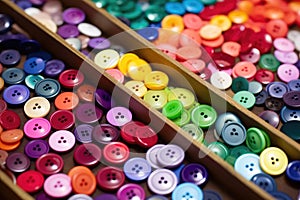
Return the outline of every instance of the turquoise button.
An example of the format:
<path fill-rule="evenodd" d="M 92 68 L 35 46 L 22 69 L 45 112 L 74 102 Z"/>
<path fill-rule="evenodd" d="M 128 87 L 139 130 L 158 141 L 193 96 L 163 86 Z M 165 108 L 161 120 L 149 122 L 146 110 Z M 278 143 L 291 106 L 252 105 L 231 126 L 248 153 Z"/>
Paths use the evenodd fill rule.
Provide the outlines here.
<path fill-rule="evenodd" d="M 26 84 L 28 88 L 33 89 L 34 89 L 35 86 L 38 81 L 39 83 L 39 81 L 44 79 L 44 77 L 40 75 L 27 75 L 25 79 L 25 84 Z"/>
<path fill-rule="evenodd" d="M 61 87 L 58 81 L 54 79 L 47 78 L 42 80 L 38 82 L 37 82 L 34 88 L 36 95 L 39 96 L 45 97 L 46 99 L 50 99 L 55 97 L 60 93 L 61 89 Z"/>
<path fill-rule="evenodd" d="M 208 145 L 208 147 L 209 149 L 220 157 L 224 159 L 227 159 L 225 158 L 229 155 L 229 151 L 228 147 L 224 144 L 220 142 L 216 142 L 218 141 L 214 142 L 213 142 Z"/>

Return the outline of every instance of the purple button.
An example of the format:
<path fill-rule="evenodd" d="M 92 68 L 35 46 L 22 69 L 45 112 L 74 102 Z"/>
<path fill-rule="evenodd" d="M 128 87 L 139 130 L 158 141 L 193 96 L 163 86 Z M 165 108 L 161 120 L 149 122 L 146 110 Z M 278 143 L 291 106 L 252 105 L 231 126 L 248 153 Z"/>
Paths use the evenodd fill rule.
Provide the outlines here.
<path fill-rule="evenodd" d="M 65 25 L 59 27 L 57 33 L 63 38 L 73 38 L 78 36 L 79 35 L 79 31 L 77 27 L 77 26 L 69 24 L 65 24 Z"/>
<path fill-rule="evenodd" d="M 49 152 L 49 147 L 48 143 L 44 140 L 33 140 L 29 142 L 28 142 L 25 147 L 24 150 L 27 156 L 31 158 L 38 158 L 43 155 Z"/>
<path fill-rule="evenodd" d="M 53 198 L 49 196 L 43 192 L 44 193 L 41 193 L 36 196 L 36 200 L 53 200 Z"/>
<path fill-rule="evenodd" d="M 105 109 L 107 109 L 107 110 L 111 108 L 114 104 L 111 96 L 109 93 L 102 89 L 97 89 L 95 93 L 95 98 L 98 104 Z"/>
<path fill-rule="evenodd" d="M 86 143 L 88 144 L 82 144 L 76 147 L 74 151 L 74 161 L 80 165 L 89 166 L 93 166 L 99 163 L 102 155 L 101 150 L 97 145 L 90 143 Z"/>
<path fill-rule="evenodd" d="M 103 114 L 103 111 L 99 108 L 93 103 L 85 103 L 78 105 L 75 112 L 75 115 L 78 120 L 84 123 L 94 123 L 101 119 Z"/>
<path fill-rule="evenodd" d="M 62 15 L 63 17 L 63 19 L 66 23 L 70 24 L 74 24 L 75 25 L 80 23 L 84 21 L 85 19 L 85 14 L 81 9 L 77 8 L 69 8 L 65 10 Z"/>
<path fill-rule="evenodd" d="M 117 195 L 105 193 L 100 195 L 99 195 L 94 198 L 94 200 L 118 200 L 116 196 Z"/>
<path fill-rule="evenodd" d="M 120 135 L 120 134 L 119 130 L 115 127 L 109 124 L 100 124 L 96 126 L 95 126 L 92 133 L 94 140 L 95 140 L 101 144 L 107 144 L 114 141 L 117 141 Z"/>
<path fill-rule="evenodd" d="M 192 164 L 188 164 L 182 169 L 181 173 L 181 177 L 184 182 L 189 182 L 194 183 L 197 185 L 204 185 L 206 182 L 208 177 L 208 173 L 205 167 L 199 164 L 195 163 L 190 163 Z"/>
<path fill-rule="evenodd" d="M 84 143 L 88 143 L 92 142 L 92 136 L 93 126 L 86 124 L 81 124 L 77 126 L 74 131 L 74 134 L 78 142 Z"/>
<path fill-rule="evenodd" d="M 268 110 L 261 112 L 259 115 L 259 117 L 263 119 L 265 121 L 271 125 L 276 128 L 279 124 L 279 117 L 277 113 L 273 111 L 269 110 Z"/>
<path fill-rule="evenodd" d="M 11 170 L 13 172 L 23 172 L 27 170 L 30 166 L 30 161 L 28 157 L 24 154 L 23 153 L 15 152 L 16 153 L 12 153 L 7 157 L 6 162 L 6 164 L 7 168 Z"/>
<path fill-rule="evenodd" d="M 96 37 L 98 38 L 93 38 L 89 40 L 88 45 L 90 48 L 94 49 L 101 50 L 109 48 L 111 44 L 109 40 L 103 37 Z"/>
<path fill-rule="evenodd" d="M 32 3 L 30 1 L 26 0 L 15 0 L 15 2 L 20 8 L 24 10 L 28 8 L 32 7 Z"/>
<path fill-rule="evenodd" d="M 131 183 L 123 185 L 118 191 L 117 194 L 117 198 L 120 199 L 128 200 L 131 199 L 145 199 L 145 197 L 146 195 L 144 190 L 140 185 L 136 184 L 129 184 Z"/>
<path fill-rule="evenodd" d="M 5 50 L 1 52 L 0 57 L 0 62 L 3 66 L 8 67 L 13 67 L 17 65 L 20 61 L 21 60 L 21 56 L 19 52 L 17 50 L 11 49 L 7 49 L 9 50 Z"/>
<path fill-rule="evenodd" d="M 293 91 L 300 91 L 300 80 L 298 79 L 294 80 L 292 80 L 287 83 L 290 90 Z"/>
<path fill-rule="evenodd" d="M 65 66 L 64 62 L 60 61 L 62 60 L 52 59 L 54 60 L 49 60 L 46 64 L 44 71 L 44 74 L 49 77 L 54 78 L 52 77 L 57 77 L 63 70 L 64 72 Z"/>
<path fill-rule="evenodd" d="M 0 34 L 2 34 L 6 33 L 11 30 L 13 22 L 13 21 L 9 16 L 4 14 L 0 14 Z"/>
<path fill-rule="evenodd" d="M 293 64 L 297 62 L 298 61 L 298 57 L 296 53 L 292 51 L 293 52 L 285 52 L 277 50 L 275 50 L 274 53 L 274 55 L 280 62 L 288 64 Z"/>
<path fill-rule="evenodd" d="M 266 86 L 266 89 L 270 96 L 277 98 L 283 98 L 283 96 L 287 91 L 288 93 L 289 88 L 288 87 L 285 83 L 279 82 L 272 82 Z"/>
<path fill-rule="evenodd" d="M 286 93 L 283 96 L 283 100 L 285 104 L 291 107 L 295 108 L 299 108 L 300 106 L 300 91 L 290 91 Z"/>
<path fill-rule="evenodd" d="M 28 88 L 24 85 L 13 85 L 6 88 L 3 93 L 3 99 L 9 104 L 14 105 L 18 105 L 23 103 L 28 100 L 30 96 L 30 92 Z"/>

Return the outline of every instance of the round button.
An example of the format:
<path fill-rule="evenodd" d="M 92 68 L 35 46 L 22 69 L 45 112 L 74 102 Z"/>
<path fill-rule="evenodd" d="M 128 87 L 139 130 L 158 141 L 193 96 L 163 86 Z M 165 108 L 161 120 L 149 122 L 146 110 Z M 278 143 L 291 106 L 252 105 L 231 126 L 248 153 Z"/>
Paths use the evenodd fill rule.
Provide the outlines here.
<path fill-rule="evenodd" d="M 263 119 L 265 121 L 271 125 L 276 128 L 279 124 L 280 121 L 279 118 L 278 114 L 276 112 L 269 110 L 268 110 L 261 112 L 259 115 L 259 117 Z M 300 118 L 300 115 L 299 116 Z"/>
<path fill-rule="evenodd" d="M 96 184 L 96 179 L 94 175 L 91 170 L 86 167 L 80 166 L 80 168 L 79 168 L 72 173 L 72 168 L 68 175 L 71 177 L 71 182 L 72 188 L 75 193 L 82 194 L 91 195 L 95 191 L 97 183 Z M 73 169 L 76 168 L 75 166 Z"/>
<path fill-rule="evenodd" d="M 66 23 L 71 24 L 78 24 L 84 21 L 85 19 L 85 14 L 81 9 L 77 8 L 69 8 L 65 10 L 64 11 L 62 14 L 63 19 Z"/>
<path fill-rule="evenodd" d="M 234 122 L 240 123 L 240 119 L 234 114 L 230 112 L 225 112 L 227 113 L 223 113 L 219 115 L 215 123 L 215 127 L 216 131 L 218 134 L 219 135 L 221 135 L 222 130 L 225 125 L 229 123 Z"/>
<path fill-rule="evenodd" d="M 4 110 L 4 111 L 0 113 L 0 124 L 2 128 L 8 130 L 12 129 L 16 129 L 20 127 L 21 123 L 21 120 L 18 114 L 15 112 L 11 110 Z"/>
<path fill-rule="evenodd" d="M 35 118 L 29 120 L 24 124 L 24 128 L 23 128 L 25 133 L 27 137 L 34 139 L 43 138 L 47 136 L 50 133 L 51 129 L 51 125 L 49 121 L 47 119 L 43 118 Z"/>
<path fill-rule="evenodd" d="M 58 172 L 62 171 L 64 164 L 64 162 L 61 156 L 57 154 L 51 153 L 47 153 L 42 155 L 36 160 L 36 169 L 40 172 L 45 175 L 50 175 L 60 173 Z"/>
<path fill-rule="evenodd" d="M 110 41 L 107 39 L 103 37 L 97 37 L 95 38 L 91 38 L 88 42 L 88 46 L 92 49 L 101 50 L 108 49 L 111 45 Z"/>
<path fill-rule="evenodd" d="M 17 152 L 9 154 L 9 155 L 6 160 L 6 164 L 7 168 L 13 172 L 17 172 L 17 173 L 26 171 L 30 166 L 30 161 L 28 157 L 24 154 L 22 153 Z"/>
<path fill-rule="evenodd" d="M 277 70 L 277 74 L 280 79 L 285 82 L 290 82 L 288 81 L 294 80 L 299 78 L 299 72 L 298 68 L 294 65 L 290 64 L 283 64 L 279 66 Z"/>
<path fill-rule="evenodd" d="M 289 179 L 293 181 L 298 182 L 300 181 L 300 161 L 298 160 L 293 160 L 295 161 L 291 161 L 288 165 L 286 170 L 286 174 Z"/>
<path fill-rule="evenodd" d="M 277 190 L 277 186 L 275 180 L 271 176 L 267 174 L 261 173 L 262 174 L 257 174 L 252 177 L 251 180 L 253 182 L 262 189 L 268 192 L 272 192 Z"/>
<path fill-rule="evenodd" d="M 0 150 L 0 165 L 3 166 L 5 165 L 7 157 L 8 157 L 8 153 L 6 151 L 2 150 Z"/>
<path fill-rule="evenodd" d="M 89 37 L 100 37 L 102 33 L 100 29 L 93 25 L 89 23 L 79 23 L 77 27 L 80 32 L 81 33 Z"/>
<path fill-rule="evenodd" d="M 30 58 L 29 58 L 24 62 L 23 69 L 27 74 L 39 74 L 43 71 L 45 67 L 45 63 L 43 59 L 36 57 L 32 57 Z"/>
<path fill-rule="evenodd" d="M 130 61 L 128 64 L 128 70 L 127 72 L 130 78 L 137 81 L 144 81 L 145 77 L 152 71 L 151 67 L 145 60 L 141 59 L 137 59 Z"/>
<path fill-rule="evenodd" d="M 71 149 L 72 149 L 75 144 L 75 137 L 72 132 L 65 130 L 60 130 L 51 134 L 49 138 L 49 145 L 54 151 L 61 152 L 65 152 Z"/>
<path fill-rule="evenodd" d="M 197 74 L 201 73 L 204 69 L 205 69 L 206 65 L 204 61 L 200 59 L 190 59 L 188 60 L 180 63 L 189 70 Z"/>
<path fill-rule="evenodd" d="M 138 126 L 135 131 L 135 140 L 138 145 L 144 148 L 149 148 L 153 146 L 157 143 L 158 139 L 157 133 L 150 127 L 146 125 L 142 126 Z"/>
<path fill-rule="evenodd" d="M 35 92 L 37 96 L 41 96 L 47 98 L 45 99 L 50 99 L 55 97 L 60 93 L 61 89 L 59 82 L 56 80 L 48 78 L 41 80 L 36 83 L 34 87 Z"/>
<path fill-rule="evenodd" d="M 152 170 L 151 171 L 151 166 L 148 162 L 148 161 L 143 158 L 135 157 L 136 158 L 132 158 L 126 161 L 124 165 L 124 172 L 127 178 L 134 181 L 138 181 L 145 180 L 150 174 Z"/>
<path fill-rule="evenodd" d="M 34 89 L 35 86 L 37 82 L 38 82 L 44 79 L 44 77 L 40 75 L 27 75 L 25 79 L 25 83 L 28 88 L 33 89 Z"/>
<path fill-rule="evenodd" d="M 251 81 L 250 83 L 249 81 L 249 86 L 248 91 L 255 95 L 259 93 L 263 90 L 263 87 L 261 83 L 256 81 Z"/>
<path fill-rule="evenodd" d="M 168 101 L 170 101 L 176 99 L 180 101 L 183 105 L 185 109 L 187 109 L 191 108 L 195 101 L 195 96 L 190 90 L 183 88 L 174 88 L 169 91 L 168 97 Z"/>
<path fill-rule="evenodd" d="M 281 51 L 285 51 L 289 52 L 294 51 L 295 47 L 293 43 L 293 42 L 286 38 L 276 38 L 273 42 L 274 47 L 279 50 Z"/>
<path fill-rule="evenodd" d="M 217 113 L 214 108 L 208 105 L 203 104 L 196 106 L 191 112 L 191 118 L 193 123 L 201 127 L 202 128 L 208 128 L 215 122 L 217 117 Z"/>
<path fill-rule="evenodd" d="M 254 77 L 257 71 L 256 67 L 253 63 L 245 61 L 241 61 L 243 62 L 238 62 L 233 68 L 233 73 L 234 77 L 236 77 L 240 76 L 245 78 L 249 80 L 250 79 Z"/>
<path fill-rule="evenodd" d="M 154 147 L 149 148 L 147 152 L 146 153 L 146 159 L 150 164 L 153 168 L 157 169 L 158 168 L 162 168 L 162 165 L 161 167 L 157 160 L 157 155 L 160 149 L 166 145 L 161 144 L 157 144 L 153 146 Z"/>
<path fill-rule="evenodd" d="M 93 200 L 93 198 L 85 194 L 74 194 L 76 195 L 72 195 L 72 196 L 67 199 L 69 200 Z"/>
<path fill-rule="evenodd" d="M 178 180 L 175 174 L 171 171 L 167 169 L 157 169 L 151 173 L 147 180 L 147 184 L 150 190 L 155 193 L 157 194 L 164 195 L 170 194 L 176 187 L 178 182 Z"/>
<path fill-rule="evenodd" d="M 288 87 L 285 83 L 279 82 L 273 82 L 269 84 L 268 84 L 266 88 L 266 89 L 270 96 L 281 99 L 282 97 L 283 99 L 283 95 L 289 91 Z"/>
<path fill-rule="evenodd" d="M 146 87 L 152 90 L 161 90 L 167 87 L 169 80 L 168 76 L 164 72 L 158 71 L 153 71 L 151 72 L 145 76 L 144 82 Z"/>
<path fill-rule="evenodd" d="M 234 147 L 230 149 L 230 153 L 228 157 L 226 159 L 227 162 L 233 166 L 234 166 L 234 164 L 237 158 L 242 155 L 246 153 L 251 153 L 251 152 L 248 147 L 244 146 L 245 145 L 241 145 Z"/>
<path fill-rule="evenodd" d="M 281 118 L 284 123 L 288 122 L 289 121 L 300 121 L 300 111 L 297 109 L 292 109 L 288 107 L 284 106 L 281 110 L 280 115 Z"/>
<path fill-rule="evenodd" d="M 0 113 L 1 113 L 7 109 L 7 103 L 2 99 L 0 99 Z"/>
<path fill-rule="evenodd" d="M 38 191 L 43 187 L 44 179 L 43 175 L 40 172 L 32 170 L 29 170 L 19 175 L 17 179 L 17 185 L 25 191 L 31 193 L 37 192 Z"/>
<path fill-rule="evenodd" d="M 208 25 L 205 25 L 200 29 L 199 33 L 202 38 L 206 40 L 212 40 L 216 39 L 221 35 L 222 31 L 222 29 L 218 26 L 211 24 L 206 24 Z"/>
<path fill-rule="evenodd" d="M 24 107 L 24 111 L 26 115 L 30 118 L 38 118 L 45 117 L 50 111 L 50 104 L 48 100 L 46 98 L 42 97 L 32 97 L 25 103 Z"/>
<path fill-rule="evenodd" d="M 97 145 L 90 143 L 86 143 L 88 144 L 82 144 L 76 147 L 74 151 L 74 161 L 80 165 L 87 166 L 93 166 L 99 163 L 101 158 L 101 150 Z"/>
<path fill-rule="evenodd" d="M 133 60 L 137 60 L 139 57 L 136 55 L 132 53 L 126 53 L 120 57 L 118 64 L 118 69 L 125 75 L 127 75 L 128 67 L 129 63 Z"/>
<path fill-rule="evenodd" d="M 118 129 L 115 127 L 109 124 L 99 124 L 93 128 L 92 133 L 93 139 L 95 140 L 101 144 L 107 144 L 111 142 L 119 140 L 118 139 L 120 134 Z"/>
<path fill-rule="evenodd" d="M 29 99 L 30 95 L 30 92 L 28 88 L 24 85 L 11 85 L 4 90 L 3 94 L 3 98 L 8 104 L 15 105 L 19 105 L 25 102 Z"/>
<path fill-rule="evenodd" d="M 120 188 L 119 189 L 117 193 L 117 198 L 120 199 L 128 200 L 133 199 L 145 199 L 146 194 L 145 193 L 144 189 L 139 185 L 137 184 L 129 183 L 124 185 Z"/>
<path fill-rule="evenodd" d="M 203 142 L 204 138 L 204 133 L 202 129 L 201 128 L 194 124 L 187 124 L 181 127 L 181 128 L 191 136 L 193 137 L 193 139 L 199 142 Z"/>
<path fill-rule="evenodd" d="M 218 72 L 215 72 L 211 75 L 210 80 L 211 84 L 217 88 L 222 90 L 226 90 L 227 89 L 231 86 L 232 82 L 232 77 L 231 79 L 230 75 L 225 72 L 220 71 L 216 71 Z"/>
<path fill-rule="evenodd" d="M 269 110 L 271 110 L 277 112 L 281 110 L 284 105 L 284 102 L 280 99 L 272 97 L 268 97 L 267 99 L 266 97 L 265 103 L 264 101 L 265 107 Z"/>
<path fill-rule="evenodd" d="M 50 196 L 56 198 L 62 198 L 67 196 L 72 192 L 71 179 L 68 175 L 61 173 L 57 173 L 59 174 L 54 174 L 50 176 L 45 180 L 44 185 L 44 191 Z"/>
<path fill-rule="evenodd" d="M 81 122 L 86 123 L 94 123 L 101 119 L 102 115 L 103 115 L 103 111 L 97 107 L 92 103 L 85 103 L 78 105 L 76 109 L 75 114 L 76 118 Z"/>
<path fill-rule="evenodd" d="M 54 112 L 53 112 L 50 117 L 50 123 L 52 128 L 56 130 L 64 130 L 72 128 L 75 122 L 75 118 L 73 113 L 71 111 L 63 110 L 58 110 Z"/>
<path fill-rule="evenodd" d="M 145 85 L 142 81 L 129 81 L 125 83 L 125 87 L 126 87 L 130 90 L 136 95 L 139 97 L 143 97 L 146 94 L 147 90 L 146 86 Z"/>
<path fill-rule="evenodd" d="M 297 108 L 300 107 L 299 99 L 300 97 L 300 92 L 298 91 L 292 91 L 285 93 L 283 96 L 283 100 L 285 104 L 293 108 Z"/>
<path fill-rule="evenodd" d="M 144 126 L 144 124 L 138 121 L 131 121 L 122 126 L 121 129 L 120 134 L 122 138 L 126 143 L 131 144 L 136 144 L 136 132 L 137 128 Z"/>
<path fill-rule="evenodd" d="M 88 143 L 92 142 L 92 136 L 93 126 L 86 124 L 81 124 L 77 126 L 76 127 L 74 130 L 74 134 L 78 142 L 84 143 Z"/>
<path fill-rule="evenodd" d="M 219 193 L 216 192 L 212 190 L 203 190 L 204 200 L 220 200 L 222 199 Z"/>
<path fill-rule="evenodd" d="M 235 161 L 234 169 L 245 178 L 248 180 L 250 180 L 254 175 L 262 173 L 259 163 L 260 159 L 258 155 L 251 153 L 246 153 L 237 158 L 236 163 Z"/>
<path fill-rule="evenodd" d="M 64 93 L 60 93 L 55 99 L 54 103 L 57 109 L 62 110 L 71 110 L 75 108 L 78 104 L 79 103 L 79 99 L 77 95 L 75 93 L 71 92 L 62 92 Z"/>
<path fill-rule="evenodd" d="M 199 164 L 195 163 L 190 163 L 192 164 L 187 164 L 181 171 L 181 179 L 185 182 L 190 182 L 195 184 L 199 186 L 204 185 L 206 182 L 208 177 L 208 173 L 205 167 Z"/>
<path fill-rule="evenodd" d="M 234 100 L 241 105 L 246 108 L 249 109 L 253 107 L 256 101 L 256 98 L 255 97 L 251 92 L 247 91 L 240 91 L 236 93 L 233 97 Z"/>
<path fill-rule="evenodd" d="M 162 109 L 167 102 L 168 100 L 168 96 L 165 90 L 148 90 L 144 96 L 143 98 L 146 103 L 148 103 L 151 108 L 160 109 Z"/>
<path fill-rule="evenodd" d="M 251 48 L 249 52 L 245 53 L 241 53 L 240 56 L 239 56 L 242 61 L 247 61 L 253 63 L 257 63 L 259 61 L 261 53 L 257 48 Z"/>
<path fill-rule="evenodd" d="M 216 142 L 218 141 L 214 142 L 211 143 L 207 146 L 210 151 L 211 151 L 220 157 L 224 159 L 229 155 L 229 151 L 228 147 L 224 144 L 220 142 Z"/>
<path fill-rule="evenodd" d="M 114 107 L 109 110 L 106 115 L 107 121 L 114 126 L 122 126 L 132 120 L 132 115 L 131 111 L 127 108 L 123 107 Z"/>
<path fill-rule="evenodd" d="M 100 68 L 105 69 L 111 69 L 116 67 L 120 58 L 120 57 L 119 53 L 115 50 L 111 49 L 105 49 L 96 54 L 94 58 L 94 61 Z"/>
<path fill-rule="evenodd" d="M 63 38 L 65 39 L 70 38 L 75 38 L 79 35 L 79 31 L 77 27 L 77 26 L 69 24 L 65 24 L 65 25 L 60 26 L 57 31 L 57 35 L 58 34 Z"/>
<path fill-rule="evenodd" d="M 291 51 L 293 52 L 285 52 L 277 50 L 275 50 L 274 53 L 274 55 L 278 60 L 279 61 L 286 64 L 295 64 L 298 60 L 298 56 L 295 52 Z M 295 69 L 296 72 L 296 69 L 294 67 L 291 69 Z"/>
<path fill-rule="evenodd" d="M 287 83 L 290 90 L 293 91 L 299 91 L 300 89 L 300 80 L 298 79 L 294 80 L 292 80 Z"/>
<path fill-rule="evenodd" d="M 100 169 L 97 174 L 96 177 L 98 185 L 100 188 L 106 191 L 114 191 L 118 189 L 123 185 L 125 180 L 125 176 L 122 170 L 118 168 L 112 167 L 108 166 L 110 167 L 105 167 Z"/>
<path fill-rule="evenodd" d="M 172 121 L 177 125 L 180 127 L 181 127 L 189 123 L 190 121 L 191 116 L 190 118 L 190 112 L 186 111 L 188 110 L 183 109 L 183 111 L 179 117 L 173 120 Z"/>
<path fill-rule="evenodd" d="M 184 29 L 184 25 L 183 20 L 181 16 L 175 14 L 171 14 L 164 17 L 161 22 L 161 27 L 164 29 L 179 33 Z"/>
<path fill-rule="evenodd" d="M 111 142 L 104 147 L 103 151 L 103 155 L 106 161 L 107 161 L 112 164 L 121 164 L 125 162 L 129 157 L 130 152 L 128 147 L 123 143 L 119 142 Z"/>
<path fill-rule="evenodd" d="M 7 50 L 5 50 L 1 52 L 0 57 L 0 63 L 4 66 L 8 67 L 12 67 L 17 66 L 21 59 L 21 57 L 20 53 L 16 50 L 10 49 Z"/>
<path fill-rule="evenodd" d="M 84 85 L 79 86 L 77 90 L 77 94 L 80 100 L 82 100 L 88 102 L 93 102 L 94 100 L 94 94 L 96 90 L 96 88 L 94 86 L 86 84 L 82 84 Z"/>
<path fill-rule="evenodd" d="M 20 141 L 23 137 L 23 134 L 24 136 L 23 130 L 19 129 L 13 129 L 4 131 L 0 134 L 0 137 L 1 141 L 7 144 L 13 144 Z"/>
<path fill-rule="evenodd" d="M 9 16 L 5 14 L 1 14 L 0 17 L 1 24 L 2 24 L 0 28 L 0 33 L 3 34 L 4 34 L 11 30 L 13 23 L 13 21 L 10 16 Z"/>
<path fill-rule="evenodd" d="M 172 119 L 176 119 L 176 118 L 180 117 L 183 111 L 183 106 L 181 102 L 182 101 L 176 100 L 172 100 L 168 102 L 164 105 L 164 106 L 162 110 L 163 115 L 172 120 Z"/>
<path fill-rule="evenodd" d="M 264 84 L 268 84 L 274 81 L 275 77 L 274 73 L 272 71 L 265 69 L 261 69 L 257 70 L 257 72 L 255 76 L 255 80 L 256 80 L 261 83 Z"/>
<path fill-rule="evenodd" d="M 62 86 L 66 88 L 73 89 L 71 88 L 76 87 L 79 86 L 84 80 L 84 76 L 81 71 L 74 69 L 70 69 L 63 71 L 59 76 L 59 81 Z"/>
<path fill-rule="evenodd" d="M 48 61 L 47 60 L 45 68 L 43 72 L 45 75 L 46 76 L 52 78 L 56 77 L 64 71 L 65 67 L 65 65 L 63 61 L 55 59 L 53 59 Z"/>
<path fill-rule="evenodd" d="M 249 149 L 253 152 L 256 153 L 260 153 L 266 146 L 266 141 L 265 137 L 263 133 L 260 129 L 252 127 L 247 130 L 246 144 Z"/>
<path fill-rule="evenodd" d="M 260 155 L 260 166 L 262 170 L 268 174 L 273 175 L 279 175 L 283 173 L 286 169 L 288 164 L 288 159 L 286 155 L 281 149 L 274 147 L 268 147 L 270 148 L 266 148 Z"/>
<path fill-rule="evenodd" d="M 201 189 L 196 185 L 191 183 L 181 183 L 176 187 L 172 193 L 172 199 L 175 200 L 180 200 L 184 198 L 189 199 L 194 199 L 192 198 L 199 199 L 203 199 L 203 193 Z"/>
<path fill-rule="evenodd" d="M 232 146 L 236 146 L 242 144 L 246 139 L 246 130 L 244 126 L 240 123 L 236 122 L 231 122 L 224 125 L 224 126 L 221 134 L 224 141 L 228 144 Z"/>
<path fill-rule="evenodd" d="M 49 151 L 49 147 L 48 143 L 44 140 L 33 140 L 29 142 L 28 142 L 25 147 L 24 150 L 27 156 L 34 159 L 38 158 L 43 155 L 48 153 Z"/>
<path fill-rule="evenodd" d="M 97 89 L 95 94 L 95 98 L 97 102 L 102 108 L 106 109 L 106 110 L 111 108 L 114 104 L 113 100 L 110 94 L 111 93 L 109 93 L 102 89 Z"/>
<path fill-rule="evenodd" d="M 260 58 L 259 62 L 259 66 L 264 69 L 271 70 L 269 71 L 275 72 L 279 66 L 280 64 L 280 63 L 273 54 L 263 54 Z"/>
<path fill-rule="evenodd" d="M 161 148 L 157 153 L 157 161 L 161 167 L 174 168 L 178 166 L 183 162 L 185 155 L 184 150 L 180 147 L 174 144 L 168 144 Z"/>

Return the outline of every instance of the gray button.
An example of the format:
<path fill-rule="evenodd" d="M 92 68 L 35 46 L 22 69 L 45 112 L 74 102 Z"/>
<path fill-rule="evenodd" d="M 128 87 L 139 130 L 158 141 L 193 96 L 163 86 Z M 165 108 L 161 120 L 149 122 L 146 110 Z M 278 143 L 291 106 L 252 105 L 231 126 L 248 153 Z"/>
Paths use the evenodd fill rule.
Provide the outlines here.
<path fill-rule="evenodd" d="M 157 160 L 160 166 L 168 168 L 174 168 L 178 166 L 183 162 L 185 155 L 185 154 L 182 148 L 176 145 L 172 144 L 168 144 L 161 148 L 157 153 Z"/>
<path fill-rule="evenodd" d="M 256 94 L 260 93 L 262 91 L 263 87 L 261 83 L 256 81 L 251 81 L 250 83 L 249 81 L 249 86 L 248 91 L 255 95 Z"/>
<path fill-rule="evenodd" d="M 178 182 L 178 180 L 175 174 L 175 173 L 170 170 L 166 169 L 158 169 L 154 171 L 153 171 L 148 178 L 147 182 L 149 189 L 153 192 L 157 194 L 164 195 L 170 194 L 176 187 Z"/>
<path fill-rule="evenodd" d="M 224 141 L 228 144 L 232 146 L 236 146 L 241 144 L 245 141 L 246 137 L 246 130 L 244 126 L 240 123 L 236 122 L 232 122 L 225 125 L 222 130 L 222 137 Z"/>

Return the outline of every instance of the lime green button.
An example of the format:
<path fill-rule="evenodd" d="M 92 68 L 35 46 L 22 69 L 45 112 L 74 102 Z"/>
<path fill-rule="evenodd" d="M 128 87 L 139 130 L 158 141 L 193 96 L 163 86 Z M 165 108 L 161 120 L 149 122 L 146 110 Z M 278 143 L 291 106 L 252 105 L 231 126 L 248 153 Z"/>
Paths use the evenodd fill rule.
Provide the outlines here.
<path fill-rule="evenodd" d="M 190 113 L 186 110 L 184 109 L 180 117 L 177 118 L 173 120 L 174 123 L 181 127 L 189 123 L 190 121 Z"/>
<path fill-rule="evenodd" d="M 246 108 L 249 109 L 253 107 L 256 101 L 256 98 L 255 97 L 251 92 L 247 91 L 240 91 L 236 93 L 233 97 L 234 100 L 241 105 Z"/>
<path fill-rule="evenodd" d="M 204 133 L 202 129 L 196 125 L 194 124 L 187 124 L 182 127 L 182 129 L 190 135 L 191 135 L 194 140 L 199 142 L 203 142 L 204 138 Z"/>
<path fill-rule="evenodd" d="M 178 100 L 172 100 L 165 104 L 165 105 L 162 110 L 163 115 L 167 117 L 167 118 L 173 120 L 171 119 L 175 119 L 179 117 L 180 117 L 183 111 L 183 107 L 182 103 Z"/>
<path fill-rule="evenodd" d="M 150 3 L 150 5 L 145 12 L 145 15 L 147 19 L 151 22 L 156 23 L 162 21 L 162 20 L 166 15 L 166 14 L 165 10 L 163 6 L 155 5 L 151 5 Z M 157 2 L 159 2 L 158 0 Z"/>
<path fill-rule="evenodd" d="M 148 90 L 144 96 L 144 101 L 150 105 L 150 107 L 157 109 L 162 109 L 165 105 L 167 102 L 167 95 L 165 91 L 163 90 Z"/>
<path fill-rule="evenodd" d="M 266 142 L 266 148 L 269 147 L 270 147 L 271 143 L 270 136 L 264 131 L 260 129 L 260 130 L 263 134 Z"/>
<path fill-rule="evenodd" d="M 217 116 L 217 113 L 214 108 L 208 105 L 202 104 L 197 106 L 192 110 L 191 114 L 191 118 L 192 122 L 202 128 L 207 128 L 213 124 L 216 120 Z"/>
<path fill-rule="evenodd" d="M 263 54 L 260 58 L 259 62 L 259 66 L 264 69 L 267 69 L 274 72 L 277 71 L 278 67 L 279 67 L 280 63 L 273 54 Z"/>
<path fill-rule="evenodd" d="M 168 95 L 168 101 L 170 101 L 176 99 L 180 100 L 182 103 L 185 109 L 188 109 L 192 107 L 195 101 L 195 97 L 193 93 L 189 90 L 184 88 L 173 88 L 175 89 L 171 89 L 169 94 Z"/>
<path fill-rule="evenodd" d="M 220 142 L 216 142 L 218 141 L 214 142 L 213 142 L 208 145 L 208 149 L 209 149 L 223 159 L 227 159 L 226 158 L 229 154 L 229 150 L 227 146 L 224 144 Z"/>
<path fill-rule="evenodd" d="M 244 145 L 240 145 L 230 149 L 230 153 L 228 157 L 226 159 L 227 162 L 233 166 L 235 162 L 238 157 L 244 154 L 252 152 L 249 149 L 249 148 Z"/>
<path fill-rule="evenodd" d="M 265 137 L 263 133 L 260 129 L 253 127 L 247 130 L 246 144 L 249 149 L 253 152 L 256 153 L 260 153 L 264 148 L 265 150 L 266 145 L 266 141 Z"/>

